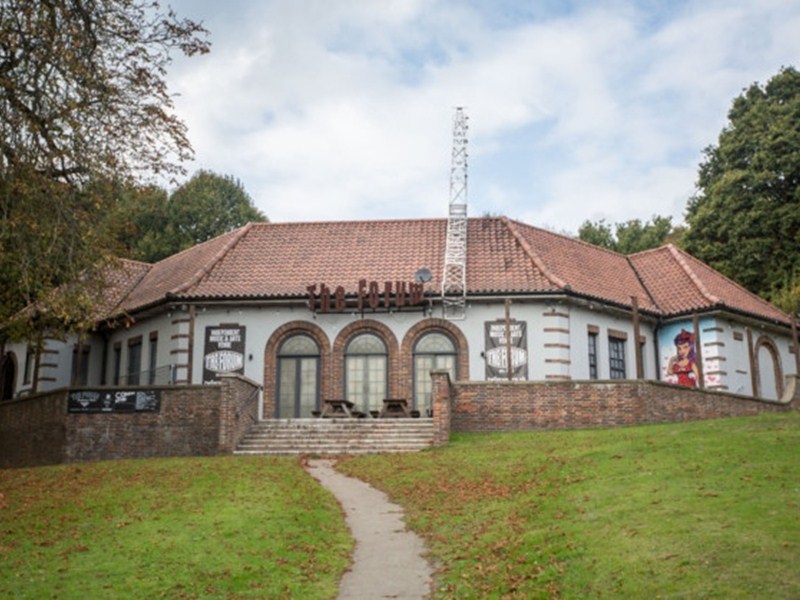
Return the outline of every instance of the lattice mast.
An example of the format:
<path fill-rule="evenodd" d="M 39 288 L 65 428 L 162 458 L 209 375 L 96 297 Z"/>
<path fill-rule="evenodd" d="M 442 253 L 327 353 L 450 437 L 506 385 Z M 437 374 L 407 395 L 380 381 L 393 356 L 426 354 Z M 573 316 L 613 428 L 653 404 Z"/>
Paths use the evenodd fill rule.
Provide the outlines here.
<path fill-rule="evenodd" d="M 453 123 L 453 140 L 450 179 L 450 193 L 442 287 L 442 301 L 444 318 L 452 320 L 464 319 L 466 312 L 466 270 L 467 248 L 467 146 L 468 117 L 464 113 L 463 107 L 456 107 Z"/>

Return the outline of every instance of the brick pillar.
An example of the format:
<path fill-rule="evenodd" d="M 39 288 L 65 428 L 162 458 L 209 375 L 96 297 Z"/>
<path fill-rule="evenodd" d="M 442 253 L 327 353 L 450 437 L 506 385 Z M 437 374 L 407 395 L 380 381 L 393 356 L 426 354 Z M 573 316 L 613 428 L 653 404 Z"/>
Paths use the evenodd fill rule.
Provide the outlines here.
<path fill-rule="evenodd" d="M 244 435 L 257 420 L 260 385 L 240 375 L 224 374 L 219 377 L 219 425 L 218 454 L 229 454 L 234 451 Z"/>
<path fill-rule="evenodd" d="M 448 371 L 446 370 L 435 370 L 431 371 L 432 385 L 432 401 L 434 430 L 434 445 L 439 446 L 449 443 L 452 413 L 452 388 Z"/>

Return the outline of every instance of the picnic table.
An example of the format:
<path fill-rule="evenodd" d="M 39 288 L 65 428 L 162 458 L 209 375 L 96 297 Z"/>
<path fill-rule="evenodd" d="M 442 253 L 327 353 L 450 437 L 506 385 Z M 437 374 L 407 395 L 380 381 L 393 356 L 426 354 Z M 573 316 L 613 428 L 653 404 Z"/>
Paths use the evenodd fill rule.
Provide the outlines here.
<path fill-rule="evenodd" d="M 380 418 L 399 418 L 403 417 L 410 418 L 411 415 L 408 409 L 408 404 L 406 399 L 402 398 L 388 398 L 383 400 L 383 408 L 380 413 Z"/>
<path fill-rule="evenodd" d="M 327 399 L 323 401 L 323 407 L 319 417 L 326 418 L 343 417 L 350 418 L 354 417 L 353 411 L 354 403 L 345 399 Z"/>

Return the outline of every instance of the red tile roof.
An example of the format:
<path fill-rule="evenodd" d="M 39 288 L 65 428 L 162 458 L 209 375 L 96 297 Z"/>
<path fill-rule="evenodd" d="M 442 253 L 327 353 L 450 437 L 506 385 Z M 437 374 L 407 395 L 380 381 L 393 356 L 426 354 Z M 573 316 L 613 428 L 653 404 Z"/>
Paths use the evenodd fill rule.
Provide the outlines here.
<path fill-rule="evenodd" d="M 342 286 L 349 292 L 356 291 L 360 278 L 370 281 L 412 281 L 416 270 L 427 266 L 434 276 L 425 289 L 440 290 L 446 238 L 446 220 L 440 219 L 250 224 L 161 261 L 146 270 L 120 306 L 130 312 L 170 299 L 256 299 L 304 297 L 308 285 Z M 678 249 L 668 246 L 628 257 L 516 221 L 497 217 L 469 219 L 467 249 L 467 288 L 470 295 L 565 293 L 630 307 L 634 295 L 642 311 L 668 315 L 712 308 L 720 305 L 761 318 L 788 323 L 787 315 Z"/>
<path fill-rule="evenodd" d="M 670 244 L 660 248 L 639 253 L 631 256 L 631 262 L 658 305 L 665 314 L 679 314 L 724 307 L 758 317 L 789 324 L 789 316 L 765 300 L 745 289 L 687 253 Z"/>

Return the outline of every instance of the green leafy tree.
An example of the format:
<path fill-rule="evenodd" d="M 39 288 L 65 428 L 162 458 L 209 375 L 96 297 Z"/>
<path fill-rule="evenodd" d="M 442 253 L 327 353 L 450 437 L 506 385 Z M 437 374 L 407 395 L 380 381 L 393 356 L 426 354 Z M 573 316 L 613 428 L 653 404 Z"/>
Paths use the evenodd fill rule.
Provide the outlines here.
<path fill-rule="evenodd" d="M 115 209 L 108 215 L 107 226 L 118 245 L 116 252 L 121 257 L 147 262 L 155 262 L 169 254 L 165 237 L 169 235 L 167 214 L 168 192 L 159 186 L 150 185 L 148 186 L 121 186 L 116 192 Z"/>
<path fill-rule="evenodd" d="M 639 218 L 616 224 L 612 233 L 612 227 L 603 220 L 592 222 L 587 220 L 580 227 L 578 231 L 578 237 L 583 241 L 625 254 L 630 254 L 658 247 L 670 241 L 676 241 L 680 236 L 681 228 L 673 226 L 671 217 L 664 217 L 655 215 L 651 220 L 643 223 Z"/>
<path fill-rule="evenodd" d="M 4 334 L 30 338 L 41 327 L 33 319 L 46 319 L 52 328 L 81 329 L 90 321 L 91 307 L 98 301 L 103 264 L 110 259 L 113 238 L 97 226 L 112 207 L 108 181 L 130 182 L 150 176 L 176 176 L 183 172 L 180 163 L 192 155 L 185 126 L 175 115 L 164 77 L 173 50 L 192 55 L 209 51 L 204 29 L 192 21 L 178 18 L 172 11 L 162 11 L 157 0 L 0 0 L 0 323 L 6 323 L 12 315 L 23 315 Z M 19 313 L 22 307 L 35 302 L 38 310 Z M 50 293 L 56 285 L 61 293 Z"/>
<path fill-rule="evenodd" d="M 720 134 L 717 144 L 707 147 L 699 169 L 697 192 L 688 203 L 686 220 L 689 227 L 685 237 L 685 246 L 688 251 L 751 290 L 778 303 L 786 310 L 797 310 L 800 282 L 800 72 L 787 66 L 763 86 L 754 83 L 735 99 L 728 114 L 728 123 Z"/>
<path fill-rule="evenodd" d="M 172 193 L 166 207 L 166 225 L 159 248 L 161 253 L 160 259 L 244 225 L 250 222 L 267 222 L 267 217 L 255 207 L 251 198 L 239 181 L 228 175 L 220 175 L 201 169 L 189 180 Z"/>
<path fill-rule="evenodd" d="M 582 223 L 578 230 L 578 238 L 583 241 L 600 247 L 612 250 L 616 250 L 616 241 L 611 226 L 607 224 L 605 220 L 603 219 L 593 222 L 587 220 Z"/>

